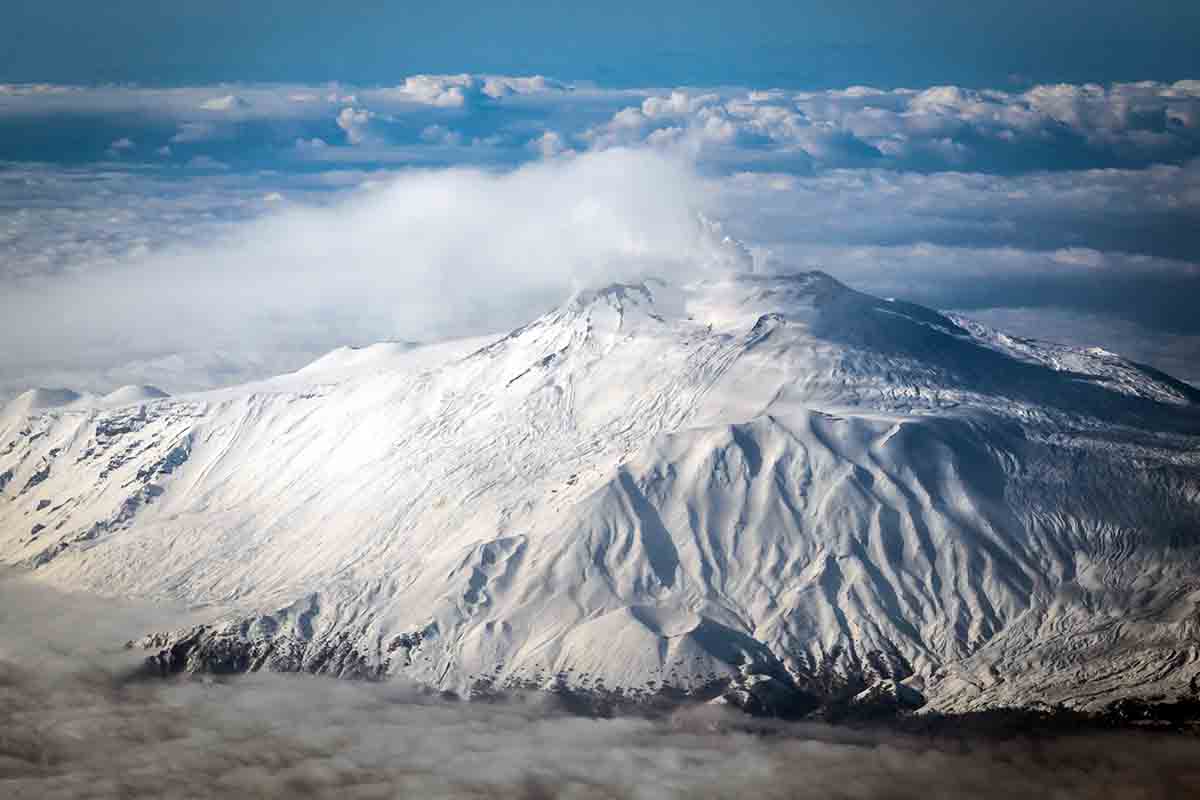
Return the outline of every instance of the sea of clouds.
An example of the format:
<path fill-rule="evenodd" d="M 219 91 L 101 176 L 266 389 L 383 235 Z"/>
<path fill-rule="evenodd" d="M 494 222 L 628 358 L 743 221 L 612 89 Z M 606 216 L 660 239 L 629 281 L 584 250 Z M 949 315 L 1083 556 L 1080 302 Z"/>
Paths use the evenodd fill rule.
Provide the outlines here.
<path fill-rule="evenodd" d="M 0 384 L 41 374 L 38 380 L 101 389 L 103 383 L 162 382 L 169 389 L 203 388 L 221 378 L 204 370 L 224 355 L 234 378 L 299 366 L 334 347 L 393 338 L 423 340 L 506 331 L 551 308 L 575 289 L 648 274 L 680 280 L 718 268 L 749 269 L 749 255 L 728 244 L 702 213 L 711 203 L 693 166 L 680 158 L 624 147 L 569 159 L 534 162 L 498 172 L 467 168 L 404 171 L 312 203 L 275 201 L 279 207 L 260 213 L 185 221 L 192 229 L 182 236 L 161 235 L 156 241 L 115 242 L 125 253 L 45 265 L 9 279 L 0 300 L 5 349 L 0 361 Z M 147 222 L 146 230 L 171 222 L 146 218 L 160 211 L 130 210 Z M 56 249 L 51 242 L 27 245 L 44 259 Z M 74 243 L 96 241 L 85 230 Z M 107 205 L 94 214 L 115 214 Z"/>
<path fill-rule="evenodd" d="M 858 288 L 1005 322 L 1021 333 L 1117 351 L 1194 381 L 1200 376 L 1200 112 L 1200 82 L 1034 86 L 1006 89 L 852 87 L 819 92 L 737 88 L 612 89 L 533 76 L 415 75 L 390 86 L 229 85 L 173 88 L 0 85 L 0 398 L 40 384 L 103 392 L 126 383 L 155 383 L 172 392 L 203 389 L 293 369 L 337 346 L 397 338 L 421 340 L 505 330 L 542 311 L 579 285 L 625 279 L 651 271 L 684 280 L 731 261 L 724 234 L 745 242 L 758 269 L 823 268 Z"/>
<path fill-rule="evenodd" d="M 767 722 L 748 732 L 744 720 L 710 707 L 683 709 L 667 719 L 592 719 L 569 715 L 545 696 L 488 704 L 445 701 L 397 683 L 372 684 L 262 673 L 229 680 L 150 678 L 137 668 L 141 653 L 123 649 L 122 642 L 187 615 L 187 611 L 59 592 L 11 572 L 0 577 L 0 794 L 8 798 L 406 797 L 619 798 L 727 797 L 806 798 L 1054 797 L 1167 798 L 1184 796 L 1200 779 L 1200 745 L 1193 737 L 1090 733 L 1047 738 L 1009 735 L 1002 739 L 904 734 L 885 730 Z"/>
<path fill-rule="evenodd" d="M 651 274 L 683 281 L 716 270 L 823 268 L 860 289 L 960 311 L 1021 334 L 1108 348 L 1200 382 L 1200 84 L 1195 81 L 986 89 L 853 87 L 817 93 L 741 88 L 611 89 L 528 76 L 411 76 L 391 86 L 228 85 L 184 88 L 0 86 L 0 400 L 35 384 L 104 392 L 126 383 L 155 383 L 172 392 L 200 390 L 294 369 L 338 345 L 503 332 L 545 310 L 579 287 Z M 1175 797 L 1200 781 L 1195 740 L 1117 734 L 975 740 L 815 726 L 767 726 L 753 735 L 715 709 L 686 710 L 664 720 L 578 718 L 543 697 L 490 706 L 436 701 L 412 688 L 261 674 L 229 681 L 145 679 L 121 642 L 178 625 L 188 612 L 57 593 L 20 577 L 0 580 L 0 796 L 9 797 L 630 797 Z"/>

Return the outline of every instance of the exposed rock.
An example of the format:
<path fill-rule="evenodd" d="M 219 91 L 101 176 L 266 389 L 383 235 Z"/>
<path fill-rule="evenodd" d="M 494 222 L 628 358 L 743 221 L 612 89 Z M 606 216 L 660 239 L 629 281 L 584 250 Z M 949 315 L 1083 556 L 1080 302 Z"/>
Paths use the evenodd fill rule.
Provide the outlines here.
<path fill-rule="evenodd" d="M 821 703 L 819 698 L 777 678 L 769 675 L 756 674 L 746 676 L 731 684 L 727 690 L 712 702 L 716 704 L 733 706 L 752 715 L 788 719 L 798 719 L 813 711 Z"/>
<path fill-rule="evenodd" d="M 44 461 L 37 469 L 28 480 L 20 493 L 23 494 L 42 483 L 50 477 L 51 473 L 51 465 L 49 461 Z"/>
<path fill-rule="evenodd" d="M 891 708 L 899 710 L 916 710 L 925 704 L 925 698 L 919 691 L 903 683 L 892 680 L 883 680 L 871 686 L 860 693 L 853 698 L 853 703 L 860 706 L 870 705 Z"/>

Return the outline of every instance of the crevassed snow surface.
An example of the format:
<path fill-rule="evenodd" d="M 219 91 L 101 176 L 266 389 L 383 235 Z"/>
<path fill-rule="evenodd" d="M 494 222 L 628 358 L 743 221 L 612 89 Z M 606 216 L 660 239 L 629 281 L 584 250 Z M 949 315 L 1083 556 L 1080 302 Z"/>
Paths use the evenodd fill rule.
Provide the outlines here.
<path fill-rule="evenodd" d="M 650 281 L 580 293 L 561 307 L 505 336 L 420 347 L 393 343 L 332 353 L 297 373 L 234 389 L 169 399 L 134 390 L 119 408 L 46 392 L 21 397 L 0 415 L 0 556 L 55 584 L 208 606 L 220 636 L 246 645 L 238 667 L 400 675 L 453 691 L 514 683 L 651 692 L 665 685 L 687 689 L 750 673 L 786 674 L 799 684 L 847 675 L 903 679 L 939 708 L 954 710 L 1045 701 L 1090 707 L 1122 695 L 1187 693 L 1200 678 L 1197 604 L 1200 600 L 1200 396 L 1187 385 L 1113 355 L 1015 338 L 918 306 L 868 297 L 818 272 L 784 276 L 739 275 L 681 288 Z"/>

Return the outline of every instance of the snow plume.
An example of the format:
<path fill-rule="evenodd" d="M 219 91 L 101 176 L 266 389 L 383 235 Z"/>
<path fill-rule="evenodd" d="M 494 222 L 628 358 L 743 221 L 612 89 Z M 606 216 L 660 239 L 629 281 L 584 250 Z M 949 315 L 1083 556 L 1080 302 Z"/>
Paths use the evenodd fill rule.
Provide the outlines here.
<path fill-rule="evenodd" d="M 333 347 L 395 338 L 422 339 L 506 331 L 564 299 L 574 288 L 653 274 L 675 279 L 713 268 L 742 266 L 747 255 L 702 221 L 708 198 L 701 180 L 688 162 L 642 150 L 614 151 L 556 158 L 501 173 L 464 169 L 408 172 L 371 182 L 324 207 L 286 207 L 257 220 L 236 225 L 210 244 L 175 245 L 146 255 L 54 275 L 35 275 L 5 287 L 0 304 L 6 339 L 0 362 L 0 385 L 5 373 L 31 377 L 53 365 L 60 383 L 101 390 L 112 387 L 73 385 L 69 376 L 135 364 L 138 380 L 163 384 L 170 391 L 196 387 L 144 368 L 157 360 L 200 353 L 266 353 L 258 375 L 296 367 Z M 230 379 L 257 377 L 235 369 Z M 135 376 L 122 374 L 118 383 L 129 383 Z"/>
<path fill-rule="evenodd" d="M 1181 796 L 1200 777 L 1195 740 L 1162 736 L 1076 735 L 1054 740 L 946 741 L 811 725 L 775 726 L 770 737 L 729 732 L 731 718 L 710 709 L 694 709 L 663 721 L 632 719 L 595 720 L 569 716 L 542 700 L 484 705 L 439 701 L 397 684 L 368 684 L 280 675 L 254 675 L 227 681 L 171 680 L 141 677 L 134 667 L 140 654 L 113 648 L 163 612 L 60 593 L 11 575 L 0 579 L 0 786 L 7 797 L 393 797 L 657 798 L 688 797 L 890 798 L 1051 796 L 1064 798 Z"/>

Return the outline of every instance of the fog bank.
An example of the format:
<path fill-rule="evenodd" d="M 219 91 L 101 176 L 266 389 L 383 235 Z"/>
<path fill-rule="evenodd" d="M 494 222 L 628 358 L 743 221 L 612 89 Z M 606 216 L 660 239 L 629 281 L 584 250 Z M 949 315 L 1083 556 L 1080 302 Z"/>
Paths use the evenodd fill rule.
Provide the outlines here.
<path fill-rule="evenodd" d="M 147 678 L 135 668 L 143 654 L 122 649 L 118 643 L 166 620 L 163 610 L 56 592 L 25 579 L 0 578 L 0 795 L 12 798 L 398 797 L 647 798 L 755 796 L 764 798 L 1095 797 L 1181 797 L 1200 780 L 1200 743 L 1190 738 L 1112 733 L 1023 740 L 947 740 L 804 724 L 768 727 L 769 736 L 737 732 L 738 719 L 712 708 L 684 709 L 665 721 L 570 717 L 545 696 L 494 705 L 443 702 L 397 683 L 365 684 L 295 676 L 253 675 L 229 681 Z"/>

